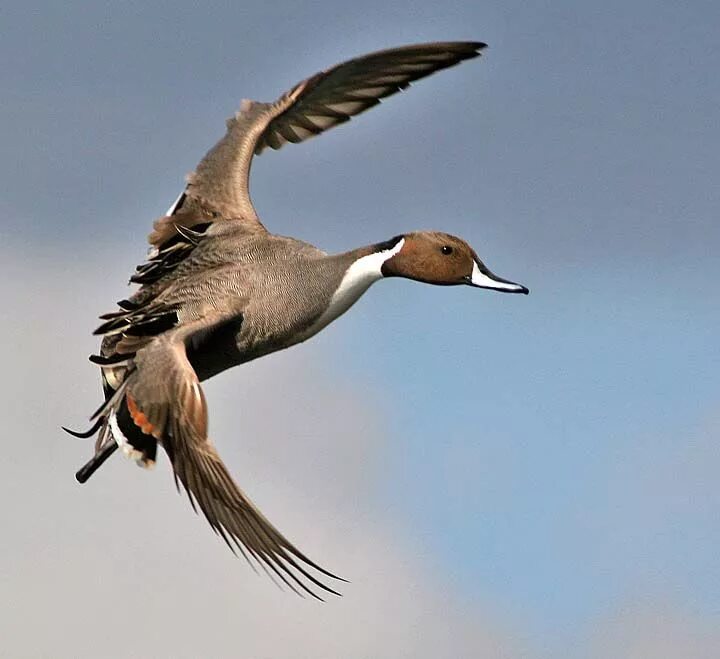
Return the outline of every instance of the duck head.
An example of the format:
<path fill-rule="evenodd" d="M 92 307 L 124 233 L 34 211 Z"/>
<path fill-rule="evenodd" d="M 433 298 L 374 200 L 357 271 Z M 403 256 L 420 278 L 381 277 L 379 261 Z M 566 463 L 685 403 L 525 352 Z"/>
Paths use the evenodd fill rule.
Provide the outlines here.
<path fill-rule="evenodd" d="M 503 292 L 528 294 L 529 290 L 524 286 L 499 277 L 490 271 L 479 258 L 475 251 L 462 239 L 445 233 L 425 231 L 406 234 L 395 238 L 387 242 L 392 244 L 391 255 L 381 266 L 382 275 L 386 277 L 397 276 L 435 285 L 465 285 L 496 290 Z"/>

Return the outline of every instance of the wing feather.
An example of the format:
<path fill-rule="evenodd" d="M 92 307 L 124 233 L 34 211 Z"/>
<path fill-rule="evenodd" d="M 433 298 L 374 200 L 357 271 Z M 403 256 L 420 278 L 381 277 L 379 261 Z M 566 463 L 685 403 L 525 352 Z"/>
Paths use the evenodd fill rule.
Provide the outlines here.
<path fill-rule="evenodd" d="M 288 140 L 282 140 L 287 126 L 303 125 L 303 120 L 318 116 L 331 117 L 337 121 L 326 121 L 322 127 L 315 124 L 320 130 L 325 130 L 379 103 L 380 99 L 407 88 L 411 82 L 470 58 L 477 57 L 486 44 L 476 42 L 449 42 L 417 45 L 382 51 L 350 60 L 309 78 L 298 85 L 285 96 L 293 99 L 293 103 L 272 119 L 258 140 L 255 149 L 257 155 L 267 146 L 278 148 Z"/>
<path fill-rule="evenodd" d="M 242 219 L 249 230 L 264 231 L 250 199 L 249 176 L 253 154 L 259 154 L 266 148 L 279 149 L 286 143 L 298 143 L 315 136 L 378 104 L 380 100 L 406 88 L 414 81 L 479 55 L 486 45 L 478 42 L 442 42 L 415 45 L 381 51 L 353 59 L 307 78 L 271 104 L 244 101 L 239 112 L 228 120 L 226 134 L 205 156 L 189 179 L 184 202 L 171 208 L 172 212 L 165 218 L 183 226 L 183 212 L 187 212 L 190 226 L 205 214 L 218 219 Z"/>
<path fill-rule="evenodd" d="M 272 525 L 235 483 L 207 435 L 207 405 L 198 379 L 185 353 L 184 343 L 165 334 L 138 352 L 135 358 L 135 369 L 128 384 L 127 395 L 145 423 L 151 425 L 153 436 L 157 437 L 169 456 L 177 483 L 185 490 L 194 509 L 204 515 L 214 532 L 220 536 L 232 550 L 234 545 L 249 562 L 252 556 L 264 569 L 268 569 L 293 590 L 321 599 L 316 590 L 339 594 L 320 579 L 324 576 L 339 579 L 303 554 Z"/>

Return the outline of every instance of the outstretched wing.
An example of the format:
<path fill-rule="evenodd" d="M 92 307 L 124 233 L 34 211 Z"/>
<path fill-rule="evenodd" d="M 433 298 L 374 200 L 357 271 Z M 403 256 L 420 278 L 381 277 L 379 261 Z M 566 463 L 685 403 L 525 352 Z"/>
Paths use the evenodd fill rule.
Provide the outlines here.
<path fill-rule="evenodd" d="M 270 570 L 295 592 L 303 591 L 318 598 L 311 585 L 331 593 L 339 594 L 320 580 L 322 576 L 340 579 L 319 566 L 302 553 L 275 528 L 236 485 L 207 435 L 207 407 L 199 381 L 186 355 L 185 342 L 166 334 L 158 337 L 135 355 L 134 370 L 128 379 L 125 395 L 130 418 L 140 431 L 158 440 L 165 449 L 171 461 L 177 483 L 183 485 L 195 510 L 199 507 L 215 532 L 220 535 L 233 551 L 238 551 L 250 561 L 254 560 L 264 568 Z M 191 345 L 193 337 L 185 337 Z"/>
<path fill-rule="evenodd" d="M 313 76 L 298 84 L 278 101 L 284 108 L 273 118 L 257 140 L 254 153 L 259 154 L 268 146 L 277 150 L 288 142 L 297 143 L 314 136 L 378 104 L 380 100 L 408 87 L 411 82 L 479 55 L 485 44 L 474 42 L 449 42 L 414 45 L 381 51 L 350 60 Z"/>
<path fill-rule="evenodd" d="M 244 101 L 239 112 L 227 121 L 227 133 L 207 154 L 190 177 L 184 198 L 171 208 L 170 215 L 195 206 L 210 214 L 215 213 L 221 218 L 243 219 L 254 230 L 262 229 L 249 196 L 248 178 L 253 154 L 259 154 L 267 147 L 278 149 L 287 142 L 297 143 L 316 135 L 379 103 L 381 99 L 406 88 L 411 82 L 479 55 L 485 44 L 477 42 L 447 42 L 415 45 L 386 50 L 356 58 L 314 75 L 298 84 L 272 104 Z"/>

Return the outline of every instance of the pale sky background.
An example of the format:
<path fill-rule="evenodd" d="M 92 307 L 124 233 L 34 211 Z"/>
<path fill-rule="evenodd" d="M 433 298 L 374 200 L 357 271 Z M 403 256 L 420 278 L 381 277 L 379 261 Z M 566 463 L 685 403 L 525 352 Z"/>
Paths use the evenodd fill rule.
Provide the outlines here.
<path fill-rule="evenodd" d="M 0 466 L 0 657 L 233 657 L 270 658 L 475 657 L 603 659 L 720 657 L 720 357 L 718 352 L 720 251 L 720 6 L 717 2 L 431 1 L 341 3 L 319 2 L 39 2 L 5 2 L 0 9 L 0 294 L 4 308 L 0 346 L 5 445 Z M 350 579 L 343 596 L 320 605 L 280 591 L 230 554 L 176 492 L 166 463 L 149 474 L 116 457 L 83 488 L 72 477 L 93 449 L 62 434 L 60 424 L 81 425 L 100 400 L 98 375 L 85 357 L 96 350 L 95 319 L 128 292 L 123 283 L 145 254 L 145 237 L 244 96 L 268 101 L 311 73 L 367 51 L 416 42 L 457 39 L 489 42 L 487 55 L 425 80 L 336 131 L 256 160 L 251 189 L 267 227 L 336 252 L 388 238 L 402 231 L 431 227 L 464 236 L 493 270 L 532 289 L 528 298 L 394 281 L 378 283 L 348 314 L 309 343 L 223 374 L 207 384 L 213 438 L 237 480 L 277 526 L 318 562 Z"/>

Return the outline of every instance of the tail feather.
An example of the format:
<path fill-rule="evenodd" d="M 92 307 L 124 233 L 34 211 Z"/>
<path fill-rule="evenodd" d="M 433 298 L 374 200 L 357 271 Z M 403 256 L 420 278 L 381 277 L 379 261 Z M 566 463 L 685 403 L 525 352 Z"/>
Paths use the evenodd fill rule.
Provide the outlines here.
<path fill-rule="evenodd" d="M 118 444 L 115 442 L 109 442 L 98 452 L 82 467 L 77 471 L 75 476 L 77 481 L 82 484 L 86 482 L 92 475 L 110 456 L 118 448 Z"/>
<path fill-rule="evenodd" d="M 91 437 L 96 434 L 102 425 L 104 419 L 97 419 L 93 425 L 89 429 L 85 431 L 76 431 L 66 427 L 61 425 L 61 427 L 64 431 L 73 436 L 82 439 L 86 439 Z"/>
<path fill-rule="evenodd" d="M 157 439 L 151 435 L 144 433 L 132 419 L 125 393 L 133 371 L 129 371 L 117 389 L 110 386 L 103 372 L 103 385 L 105 400 L 92 416 L 93 424 L 87 431 L 81 432 L 62 427 L 65 431 L 74 436 L 85 439 L 99 433 L 95 445 L 95 455 L 75 474 L 78 482 L 83 483 L 120 447 L 127 456 L 135 460 L 140 466 L 149 467 L 155 464 L 157 452 Z"/>

